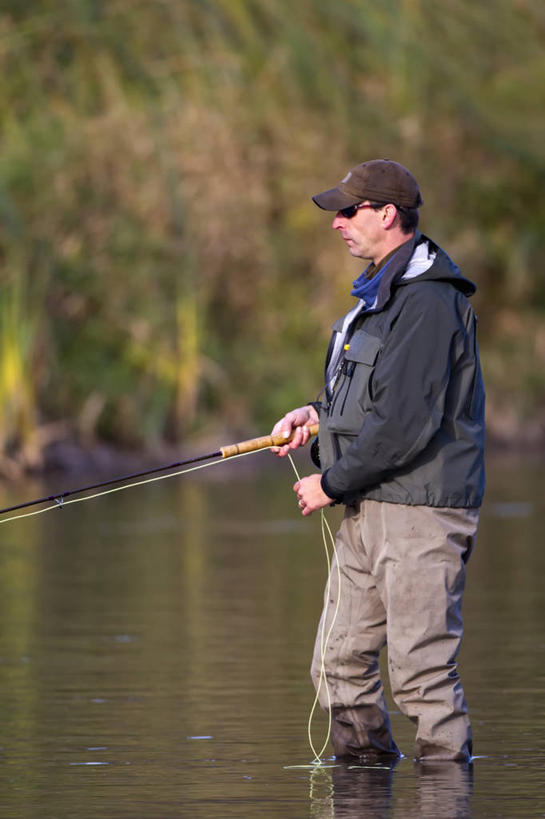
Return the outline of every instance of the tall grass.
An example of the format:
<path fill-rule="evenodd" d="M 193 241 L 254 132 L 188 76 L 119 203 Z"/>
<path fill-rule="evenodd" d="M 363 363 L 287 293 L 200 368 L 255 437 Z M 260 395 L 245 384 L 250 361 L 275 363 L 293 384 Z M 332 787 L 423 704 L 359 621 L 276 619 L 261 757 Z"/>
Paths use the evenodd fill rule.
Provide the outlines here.
<path fill-rule="evenodd" d="M 0 430 L 0 471 L 11 476 L 19 475 L 21 463 L 29 467 L 36 466 L 40 456 L 36 432 L 38 416 L 33 377 L 33 343 L 36 327 L 26 308 L 22 279 L 17 279 L 6 286 L 0 304 L 0 416 L 2 423 Z"/>
<path fill-rule="evenodd" d="M 289 404 L 312 398 L 319 384 L 323 346 L 331 319 L 349 304 L 348 285 L 359 271 L 330 235 L 327 217 L 308 204 L 310 195 L 336 182 L 352 164 L 376 156 L 391 156 L 413 168 L 424 192 L 423 229 L 440 240 L 478 283 L 483 346 L 495 365 L 488 368 L 491 406 L 500 405 L 511 388 L 501 344 L 501 317 L 523 316 L 512 343 L 524 351 L 529 374 L 542 371 L 545 353 L 529 334 L 544 321 L 545 289 L 540 253 L 545 214 L 542 110 L 545 102 L 544 15 L 539 0 L 477 4 L 466 1 L 399 0 L 335 2 L 328 0 L 235 0 L 167 2 L 10 1 L 0 15 L 0 65 L 5 80 L 1 97 L 2 141 L 0 156 L 0 209 L 5 281 L 18 277 L 31 291 L 37 275 L 43 288 L 39 364 L 28 352 L 37 341 L 32 321 L 26 340 L 6 329 L 7 348 L 19 351 L 31 422 L 68 418 L 73 430 L 87 439 L 99 437 L 134 446 L 225 428 L 235 432 L 267 427 Z M 524 386 L 527 399 L 516 404 L 514 428 L 531 418 L 538 425 L 545 401 L 542 382 L 529 376 Z M 3 449 L 23 439 L 21 418 L 3 402 Z"/>

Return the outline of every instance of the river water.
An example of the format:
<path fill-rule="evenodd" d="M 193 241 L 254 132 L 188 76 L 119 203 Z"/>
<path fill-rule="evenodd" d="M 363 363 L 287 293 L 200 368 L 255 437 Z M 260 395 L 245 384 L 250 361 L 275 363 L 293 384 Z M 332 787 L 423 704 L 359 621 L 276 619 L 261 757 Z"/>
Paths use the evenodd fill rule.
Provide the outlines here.
<path fill-rule="evenodd" d="M 489 457 L 487 491 L 477 547 L 470 563 L 464 609 L 466 632 L 459 662 L 473 724 L 476 757 L 472 766 L 422 767 L 412 762 L 413 726 L 392 707 L 393 730 L 405 757 L 392 769 L 328 764 L 312 768 L 307 726 L 313 695 L 308 669 L 327 570 L 318 515 L 303 519 L 295 506 L 291 466 L 265 452 L 188 475 L 133 489 L 0 526 L 0 717 L 0 814 L 1 818 L 98 817 L 321 817 L 404 817 L 545 817 L 545 553 L 543 539 L 545 466 L 542 459 Z M 31 485 L 1 492 L 2 505 L 59 489 Z M 324 714 L 318 713 L 312 726 L 315 745 L 320 748 L 328 728 Z M 327 510 L 332 528 L 339 524 L 339 509 Z M 304 453 L 296 460 L 303 471 L 310 469 Z"/>

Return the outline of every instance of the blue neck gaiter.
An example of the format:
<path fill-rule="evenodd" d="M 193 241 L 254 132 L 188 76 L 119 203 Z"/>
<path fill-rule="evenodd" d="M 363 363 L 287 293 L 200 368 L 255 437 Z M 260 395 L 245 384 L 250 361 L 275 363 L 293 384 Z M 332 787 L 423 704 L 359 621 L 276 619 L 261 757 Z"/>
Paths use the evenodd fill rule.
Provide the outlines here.
<path fill-rule="evenodd" d="M 382 277 L 389 265 L 388 261 L 370 280 L 366 275 L 369 270 L 373 265 L 371 263 L 353 283 L 353 288 L 351 295 L 363 300 L 364 304 L 363 312 L 372 308 L 374 304 Z"/>

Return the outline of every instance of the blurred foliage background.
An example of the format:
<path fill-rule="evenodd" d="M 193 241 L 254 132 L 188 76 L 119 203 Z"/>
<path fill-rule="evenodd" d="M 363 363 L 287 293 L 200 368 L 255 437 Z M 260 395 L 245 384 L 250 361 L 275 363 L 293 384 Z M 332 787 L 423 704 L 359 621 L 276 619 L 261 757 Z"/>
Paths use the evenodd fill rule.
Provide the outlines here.
<path fill-rule="evenodd" d="M 331 322 L 351 305 L 350 285 L 361 269 L 329 229 L 330 217 L 312 206 L 309 196 L 336 183 L 353 164 L 375 157 L 391 157 L 407 165 L 418 178 L 425 200 L 420 227 L 446 249 L 480 288 L 475 298 L 486 381 L 491 439 L 534 445 L 545 438 L 545 279 L 542 260 L 545 217 L 545 6 L 541 0 L 449 0 L 448 4 L 427 0 L 214 0 L 4 0 L 0 14 L 1 116 L 0 187 L 0 471 L 39 466 L 49 442 L 69 435 L 88 448 L 102 440 L 138 450 L 200 437 L 263 432 L 287 409 L 313 398 L 321 386 L 322 360 Z"/>

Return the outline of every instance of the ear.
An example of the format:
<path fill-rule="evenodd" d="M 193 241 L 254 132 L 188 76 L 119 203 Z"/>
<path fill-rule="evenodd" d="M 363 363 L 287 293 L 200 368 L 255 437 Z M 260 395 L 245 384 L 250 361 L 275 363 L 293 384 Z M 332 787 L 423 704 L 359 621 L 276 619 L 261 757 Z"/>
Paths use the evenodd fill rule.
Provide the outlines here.
<path fill-rule="evenodd" d="M 388 229 L 392 227 L 396 219 L 397 215 L 397 209 L 395 205 L 391 204 L 386 204 L 381 212 L 382 216 L 382 225 L 384 229 Z"/>

